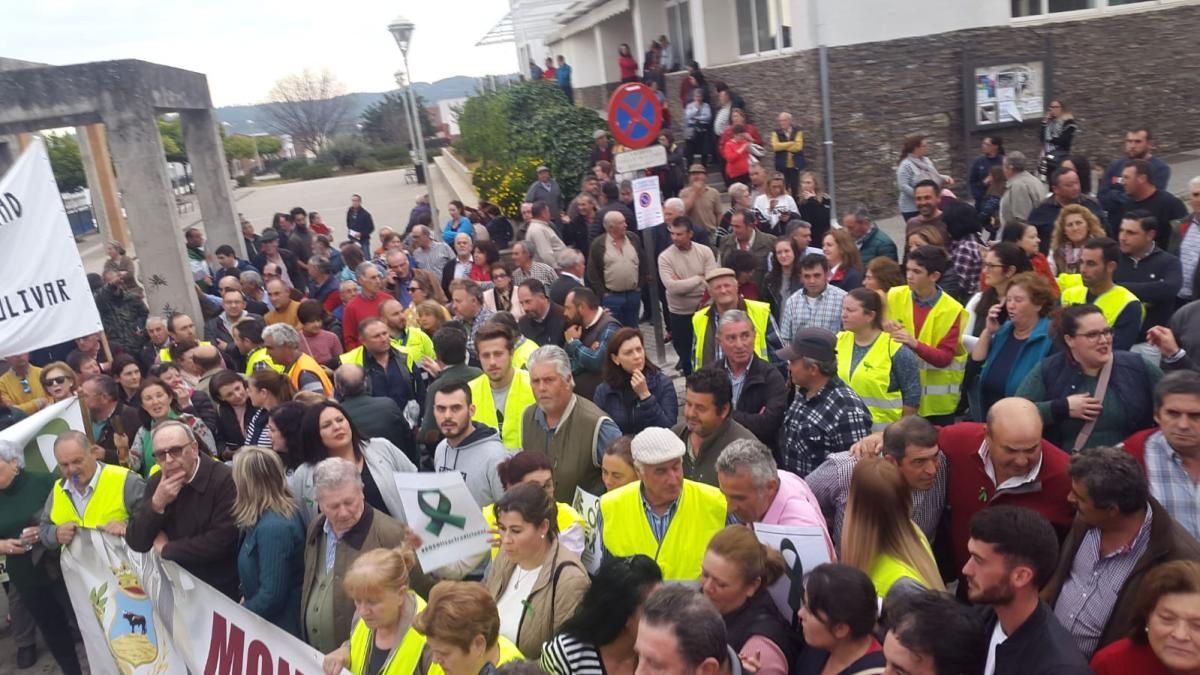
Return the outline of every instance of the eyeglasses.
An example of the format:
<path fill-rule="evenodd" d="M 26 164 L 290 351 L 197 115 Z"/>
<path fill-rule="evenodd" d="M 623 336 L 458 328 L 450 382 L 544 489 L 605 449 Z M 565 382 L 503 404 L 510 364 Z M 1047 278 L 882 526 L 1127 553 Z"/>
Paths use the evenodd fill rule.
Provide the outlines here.
<path fill-rule="evenodd" d="M 424 290 L 419 286 L 417 285 L 412 285 L 414 286 L 409 286 L 408 289 L 411 292 L 416 292 Z"/>
<path fill-rule="evenodd" d="M 1103 329 L 1076 334 L 1075 338 L 1083 338 L 1094 343 L 1098 343 L 1104 340 L 1112 339 L 1114 333 L 1113 329 L 1111 327 Z"/>
<path fill-rule="evenodd" d="M 68 380 L 68 377 L 64 376 L 58 376 L 60 377 L 46 378 L 46 386 L 57 386 L 62 384 Z M 28 393 L 28 391 L 25 392 Z"/>
<path fill-rule="evenodd" d="M 162 464 L 168 457 L 176 461 L 180 456 L 192 443 L 182 445 L 166 447 L 160 451 L 156 451 L 152 453 L 157 463 Z"/>

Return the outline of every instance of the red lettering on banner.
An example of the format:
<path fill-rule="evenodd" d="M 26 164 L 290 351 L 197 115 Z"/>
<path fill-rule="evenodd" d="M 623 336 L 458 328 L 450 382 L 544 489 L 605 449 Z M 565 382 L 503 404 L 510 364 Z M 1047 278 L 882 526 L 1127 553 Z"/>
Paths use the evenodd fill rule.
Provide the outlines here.
<path fill-rule="evenodd" d="M 244 631 L 230 622 L 228 634 L 226 628 L 226 619 L 214 611 L 213 618 L 209 652 L 205 667 L 205 675 L 242 675 L 242 663 L 244 648 Z"/>
<path fill-rule="evenodd" d="M 249 645 L 247 653 L 246 675 L 273 675 L 272 659 L 270 651 L 265 644 L 258 640 L 254 640 Z"/>

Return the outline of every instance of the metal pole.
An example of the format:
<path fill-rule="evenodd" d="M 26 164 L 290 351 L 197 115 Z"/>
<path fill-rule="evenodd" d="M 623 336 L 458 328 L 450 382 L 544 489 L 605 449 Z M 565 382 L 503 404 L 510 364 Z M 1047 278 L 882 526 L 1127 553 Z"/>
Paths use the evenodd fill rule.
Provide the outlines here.
<path fill-rule="evenodd" d="M 418 110 L 412 84 L 412 79 L 408 64 L 406 51 L 403 55 L 405 74 L 409 84 L 408 89 L 408 96 L 413 128 L 417 131 L 416 135 L 418 154 L 423 165 L 426 178 L 427 191 L 432 223 L 440 229 L 441 224 L 439 220 L 432 170 L 429 164 L 424 141 L 424 135 L 417 114 Z"/>
<path fill-rule="evenodd" d="M 405 75 L 405 79 L 401 79 L 397 72 L 397 84 L 401 91 L 401 96 L 403 108 L 410 139 L 410 149 L 411 153 L 415 153 L 416 149 L 416 133 L 414 129 L 414 121 L 408 104 L 407 91 L 405 91 L 408 87 L 406 83 L 407 75 Z"/>
<path fill-rule="evenodd" d="M 827 47 L 822 44 L 819 48 L 819 70 L 824 138 L 824 150 L 826 169 L 825 173 L 831 204 L 831 211 L 835 220 L 838 214 L 836 196 L 836 186 L 834 166 L 834 145 L 831 116 Z"/>

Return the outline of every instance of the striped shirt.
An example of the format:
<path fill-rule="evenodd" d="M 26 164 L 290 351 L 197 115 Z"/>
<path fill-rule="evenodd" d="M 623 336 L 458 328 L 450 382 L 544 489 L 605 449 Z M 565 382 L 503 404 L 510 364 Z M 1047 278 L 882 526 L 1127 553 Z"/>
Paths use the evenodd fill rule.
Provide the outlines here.
<path fill-rule="evenodd" d="M 1184 467 L 1182 459 L 1169 444 L 1160 430 L 1151 435 L 1147 440 L 1145 446 L 1144 460 L 1152 496 L 1161 503 L 1170 515 L 1195 538 L 1200 539 L 1200 486 L 1195 483 Z"/>
<path fill-rule="evenodd" d="M 541 669 L 548 675 L 604 675 L 605 671 L 600 654 L 594 645 L 580 640 L 568 633 L 562 633 L 544 644 L 540 661 Z"/>
<path fill-rule="evenodd" d="M 1147 505 L 1144 520 L 1137 534 L 1129 544 L 1103 557 L 1100 552 L 1101 534 L 1099 529 L 1093 528 L 1086 533 L 1072 563 L 1070 575 L 1063 586 L 1055 607 L 1055 614 L 1062 625 L 1070 631 L 1085 658 L 1090 659 L 1096 649 L 1100 637 L 1115 605 L 1120 591 L 1147 548 L 1152 522 L 1152 509 Z"/>
<path fill-rule="evenodd" d="M 808 484 L 827 518 L 831 523 L 830 533 L 835 545 L 839 542 L 849 495 L 851 475 L 858 461 L 848 452 L 838 452 L 831 455 L 804 479 Z M 946 459 L 939 452 L 938 459 L 938 468 L 933 487 L 927 490 L 911 490 L 912 506 L 911 518 L 922 531 L 930 542 L 934 540 L 946 501 Z"/>

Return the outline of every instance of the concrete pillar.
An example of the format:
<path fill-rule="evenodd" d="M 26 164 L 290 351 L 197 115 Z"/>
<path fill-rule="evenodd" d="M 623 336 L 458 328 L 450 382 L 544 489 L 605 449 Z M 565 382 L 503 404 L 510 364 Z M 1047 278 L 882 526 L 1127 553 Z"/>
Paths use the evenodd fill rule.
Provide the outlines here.
<path fill-rule="evenodd" d="M 202 316 L 187 258 L 183 236 L 176 220 L 176 207 L 154 111 L 148 104 L 103 112 L 102 116 L 108 132 L 109 144 L 123 191 L 133 241 L 139 255 L 140 281 L 146 290 L 147 302 L 151 314 L 165 315 L 182 311 L 201 324 Z"/>
<path fill-rule="evenodd" d="M 242 259 L 246 257 L 244 242 L 236 216 L 236 208 L 230 187 L 230 178 L 222 141 L 217 129 L 215 117 L 211 109 L 180 110 L 180 122 L 205 231 L 208 244 L 206 248 L 211 251 L 221 244 L 227 244 L 233 247 L 238 257 Z"/>
<path fill-rule="evenodd" d="M 91 197 L 92 211 L 102 236 L 106 240 L 116 240 L 128 249 L 132 249 L 127 226 L 121 208 L 119 193 L 107 143 L 107 136 L 101 124 L 76 127 L 76 135 Z M 133 257 L 135 251 L 129 250 L 129 254 Z"/>

